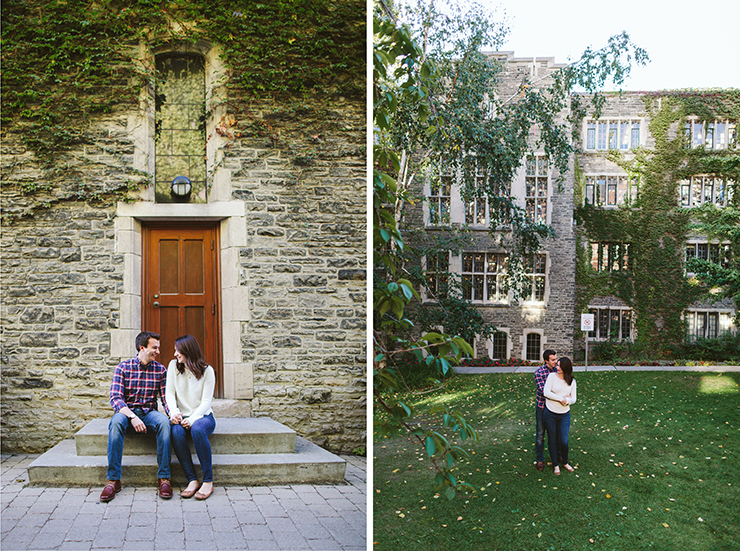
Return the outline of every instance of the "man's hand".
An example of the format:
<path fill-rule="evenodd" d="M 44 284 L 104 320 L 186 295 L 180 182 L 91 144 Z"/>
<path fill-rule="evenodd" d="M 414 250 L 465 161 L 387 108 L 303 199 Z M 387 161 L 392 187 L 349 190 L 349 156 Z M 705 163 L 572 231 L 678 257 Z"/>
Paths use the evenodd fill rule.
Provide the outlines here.
<path fill-rule="evenodd" d="M 144 423 L 138 416 L 135 416 L 132 420 L 131 418 L 131 423 L 134 428 L 136 432 L 143 433 L 141 432 L 146 433 L 147 431 L 146 425 Z"/>
<path fill-rule="evenodd" d="M 172 425 L 181 424 L 183 419 L 181 413 L 177 413 L 170 418 L 170 421 Z"/>

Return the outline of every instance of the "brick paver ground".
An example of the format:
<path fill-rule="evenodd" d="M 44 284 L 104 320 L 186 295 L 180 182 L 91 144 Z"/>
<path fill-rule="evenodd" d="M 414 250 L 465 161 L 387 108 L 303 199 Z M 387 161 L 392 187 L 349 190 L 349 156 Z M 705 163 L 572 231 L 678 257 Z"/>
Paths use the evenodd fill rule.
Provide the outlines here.
<path fill-rule="evenodd" d="M 93 488 L 46 488 L 29 486 L 26 468 L 37 455 L 3 455 L 0 467 L 0 546 L 1 550 L 48 551 L 53 550 L 100 551 L 113 549 L 131 551 L 167 550 L 261 550 L 365 551 L 367 544 L 367 483 L 365 458 L 342 456 L 347 462 L 345 485 L 299 485 L 258 487 L 218 486 L 209 500 L 180 499 L 178 487 L 172 500 L 163 500 L 156 495 L 156 487 L 127 487 L 123 479 L 124 488 L 113 501 L 104 504 L 98 500 L 104 484 Z"/>

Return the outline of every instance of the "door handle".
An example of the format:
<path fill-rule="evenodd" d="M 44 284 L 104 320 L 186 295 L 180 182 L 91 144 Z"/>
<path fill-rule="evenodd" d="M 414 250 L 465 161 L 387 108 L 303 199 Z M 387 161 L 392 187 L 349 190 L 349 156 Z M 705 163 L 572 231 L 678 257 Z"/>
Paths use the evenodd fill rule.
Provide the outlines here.
<path fill-rule="evenodd" d="M 159 302 L 157 301 L 156 300 L 153 304 L 154 308 L 158 308 L 159 306 Z"/>

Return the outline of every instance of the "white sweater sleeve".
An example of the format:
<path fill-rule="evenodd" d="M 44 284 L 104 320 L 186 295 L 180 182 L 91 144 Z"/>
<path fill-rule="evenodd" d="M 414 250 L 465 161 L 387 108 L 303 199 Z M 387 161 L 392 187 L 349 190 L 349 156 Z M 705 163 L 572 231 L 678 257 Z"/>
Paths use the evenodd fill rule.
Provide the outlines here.
<path fill-rule="evenodd" d="M 569 405 L 576 403 L 577 395 L 577 385 L 575 379 L 572 382 L 570 396 L 568 397 L 568 401 Z"/>
<path fill-rule="evenodd" d="M 165 399 L 168 405 L 170 418 L 171 417 L 181 412 L 177 406 L 175 382 L 175 378 L 177 374 L 176 360 L 173 359 L 169 364 L 167 370 Z"/>
<path fill-rule="evenodd" d="M 191 424 L 202 417 L 210 411 L 214 393 L 215 385 L 215 373 L 212 367 L 208 366 L 205 371 L 203 377 L 202 392 L 200 398 L 200 402 L 188 419 Z"/>
<path fill-rule="evenodd" d="M 547 378 L 543 391 L 543 394 L 546 398 L 560 402 L 562 401 L 562 397 L 558 395 L 553 392 L 553 385 L 557 376 L 556 374 L 552 373 Z"/>

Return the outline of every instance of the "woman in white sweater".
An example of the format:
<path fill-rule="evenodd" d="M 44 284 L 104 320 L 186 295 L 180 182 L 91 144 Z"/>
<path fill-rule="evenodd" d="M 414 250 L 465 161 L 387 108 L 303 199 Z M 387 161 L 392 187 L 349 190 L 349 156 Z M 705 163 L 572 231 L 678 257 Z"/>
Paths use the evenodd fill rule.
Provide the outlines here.
<path fill-rule="evenodd" d="M 558 360 L 556 372 L 548 375 L 543 391 L 544 396 L 546 400 L 543 415 L 543 420 L 548 436 L 548 449 L 554 468 L 554 475 L 560 475 L 559 463 L 562 462 L 564 468 L 570 472 L 575 470 L 568 464 L 569 447 L 568 442 L 570 423 L 570 406 L 576 402 L 576 383 L 572 373 L 572 362 L 568 357 L 563 357 Z"/>
<path fill-rule="evenodd" d="M 184 498 L 207 499 L 213 491 L 212 457 L 209 436 L 215 430 L 215 422 L 211 406 L 215 385 L 215 371 L 204 359 L 198 341 L 192 335 L 185 335 L 175 340 L 175 357 L 168 366 L 166 385 L 166 400 L 168 405 L 171 425 L 171 443 L 188 480 L 188 487 L 179 494 Z M 203 484 L 199 487 L 187 439 L 187 431 L 190 431 L 203 476 Z"/>

